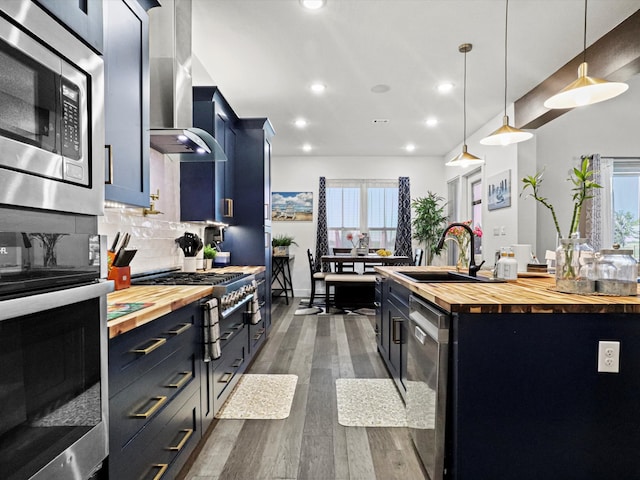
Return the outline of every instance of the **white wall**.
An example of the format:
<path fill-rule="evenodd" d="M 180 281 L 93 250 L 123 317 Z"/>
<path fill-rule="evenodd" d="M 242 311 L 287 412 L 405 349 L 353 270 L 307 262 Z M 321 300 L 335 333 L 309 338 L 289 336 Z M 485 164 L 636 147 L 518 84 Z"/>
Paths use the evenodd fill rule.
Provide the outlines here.
<path fill-rule="evenodd" d="M 272 235 L 285 234 L 293 235 L 299 246 L 292 246 L 291 251 L 295 256 L 292 266 L 292 280 L 296 296 L 307 296 L 310 291 L 310 276 L 306 250 L 311 249 L 315 256 L 317 206 L 319 177 L 324 176 L 328 179 L 396 179 L 401 176 L 410 176 L 411 198 L 424 197 L 428 191 L 432 191 L 446 198 L 446 187 L 443 162 L 440 157 L 429 157 L 407 156 L 390 158 L 386 157 L 279 157 L 276 151 L 272 162 L 272 192 L 313 192 L 314 212 L 312 222 L 272 222 Z"/>

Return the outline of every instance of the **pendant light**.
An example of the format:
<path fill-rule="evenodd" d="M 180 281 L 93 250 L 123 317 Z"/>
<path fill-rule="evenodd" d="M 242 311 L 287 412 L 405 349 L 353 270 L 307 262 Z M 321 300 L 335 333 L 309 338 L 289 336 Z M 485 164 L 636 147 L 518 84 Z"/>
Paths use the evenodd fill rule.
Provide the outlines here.
<path fill-rule="evenodd" d="M 488 136 L 480 140 L 480 144 L 493 146 L 500 145 L 504 146 L 528 140 L 533 137 L 533 134 L 513 127 L 509 125 L 509 118 L 507 115 L 507 65 L 508 9 L 508 0 L 506 0 L 505 15 L 505 31 L 504 54 L 504 108 L 503 125 Z"/>
<path fill-rule="evenodd" d="M 593 104 L 613 98 L 625 92 L 628 88 L 627 84 L 619 82 L 610 82 L 603 79 L 588 77 L 588 65 L 586 61 L 586 37 L 587 15 L 587 0 L 585 0 L 584 15 L 583 60 L 578 69 L 578 79 L 571 83 L 558 93 L 545 101 L 543 106 L 553 109 L 564 109 Z"/>
<path fill-rule="evenodd" d="M 448 166 L 459 166 L 463 167 L 483 163 L 483 160 L 467 152 L 466 137 L 466 55 L 472 48 L 472 44 L 468 43 L 464 43 L 459 46 L 458 49 L 460 53 L 464 53 L 464 72 L 463 95 L 463 142 L 462 153 L 450 160 L 444 165 Z"/>

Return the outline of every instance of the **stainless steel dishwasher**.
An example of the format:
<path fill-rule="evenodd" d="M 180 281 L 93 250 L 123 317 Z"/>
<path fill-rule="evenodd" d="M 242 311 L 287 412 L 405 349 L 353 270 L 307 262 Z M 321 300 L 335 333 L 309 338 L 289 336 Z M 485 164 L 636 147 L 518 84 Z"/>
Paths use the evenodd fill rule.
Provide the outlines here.
<path fill-rule="evenodd" d="M 442 480 L 444 473 L 444 465 L 446 405 L 449 343 L 449 315 L 430 305 L 422 299 L 412 295 L 410 299 L 410 318 L 408 334 L 406 402 L 407 422 L 416 449 L 431 480 Z"/>

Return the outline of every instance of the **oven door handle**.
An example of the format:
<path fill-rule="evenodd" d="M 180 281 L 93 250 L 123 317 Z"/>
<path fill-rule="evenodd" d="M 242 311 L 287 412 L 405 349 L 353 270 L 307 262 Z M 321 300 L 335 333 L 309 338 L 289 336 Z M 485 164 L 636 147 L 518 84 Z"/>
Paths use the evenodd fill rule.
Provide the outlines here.
<path fill-rule="evenodd" d="M 96 298 L 104 296 L 114 290 L 114 281 L 109 281 L 101 280 L 96 283 L 49 292 L 1 301 L 0 302 L 0 321 L 19 317 Z"/>

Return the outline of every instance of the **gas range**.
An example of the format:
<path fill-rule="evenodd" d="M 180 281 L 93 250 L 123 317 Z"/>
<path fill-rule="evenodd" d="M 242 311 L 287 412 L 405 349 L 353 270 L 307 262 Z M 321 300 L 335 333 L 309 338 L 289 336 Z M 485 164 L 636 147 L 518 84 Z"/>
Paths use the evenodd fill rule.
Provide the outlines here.
<path fill-rule="evenodd" d="M 255 283 L 255 276 L 251 274 L 236 272 L 231 273 L 211 271 L 201 272 L 161 271 L 138 275 L 132 278 L 131 283 L 135 285 L 211 285 L 213 288 L 212 296 L 218 298 L 221 308 L 223 311 L 234 307 L 256 290 Z"/>

